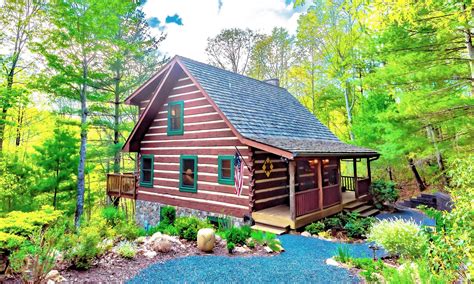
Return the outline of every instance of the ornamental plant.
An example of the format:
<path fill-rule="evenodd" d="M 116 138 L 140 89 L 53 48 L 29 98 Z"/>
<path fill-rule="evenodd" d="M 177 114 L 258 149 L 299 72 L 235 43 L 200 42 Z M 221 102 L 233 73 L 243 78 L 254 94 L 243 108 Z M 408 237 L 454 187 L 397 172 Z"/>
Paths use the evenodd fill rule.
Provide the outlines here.
<path fill-rule="evenodd" d="M 195 217 L 180 217 L 175 220 L 174 225 L 180 238 L 182 238 L 191 241 L 195 241 L 197 238 L 197 234 L 200 229 L 204 228 L 208 228 L 212 227 L 208 222 Z"/>
<path fill-rule="evenodd" d="M 309 232 L 311 235 L 315 235 L 319 234 L 319 233 L 324 231 L 325 227 L 325 225 L 323 222 L 319 221 L 310 224 L 305 227 L 305 231 Z"/>
<path fill-rule="evenodd" d="M 414 221 L 408 221 L 401 219 L 395 218 L 393 219 L 381 220 L 373 225 L 370 230 L 368 236 L 368 241 L 373 241 L 384 248 L 390 255 L 398 255 L 404 258 L 415 259 L 424 255 L 428 244 L 428 237 L 422 232 L 420 227 Z"/>
<path fill-rule="evenodd" d="M 369 191 L 373 198 L 374 204 L 377 208 L 382 209 L 385 202 L 392 204 L 398 200 L 399 196 L 399 191 L 395 187 L 395 183 L 388 181 L 379 180 L 372 182 Z"/>

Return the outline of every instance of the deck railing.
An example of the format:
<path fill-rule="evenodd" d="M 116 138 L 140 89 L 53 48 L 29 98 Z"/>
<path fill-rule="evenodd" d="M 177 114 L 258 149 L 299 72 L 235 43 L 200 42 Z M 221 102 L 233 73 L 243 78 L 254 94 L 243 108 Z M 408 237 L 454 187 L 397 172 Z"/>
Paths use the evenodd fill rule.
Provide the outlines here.
<path fill-rule="evenodd" d="M 319 198 L 319 189 L 309 189 L 311 190 L 307 190 L 300 192 L 295 193 L 295 205 L 296 217 L 301 216 L 318 210 L 321 209 L 319 203 L 320 205 Z"/>
<path fill-rule="evenodd" d="M 358 179 L 358 196 L 364 196 L 369 194 L 369 190 L 370 184 L 371 182 L 369 178 L 360 178 L 362 179 Z"/>
<path fill-rule="evenodd" d="M 117 174 L 113 173 L 109 173 L 107 176 L 107 195 L 111 196 L 129 198 L 136 199 L 137 180 L 137 176 L 131 173 Z"/>
<path fill-rule="evenodd" d="M 354 177 L 348 176 L 341 176 L 341 187 L 345 188 L 346 191 L 355 191 L 355 188 Z"/>
<path fill-rule="evenodd" d="M 341 197 L 338 184 L 334 185 L 331 185 L 323 187 L 323 208 L 326 208 L 340 203 L 341 201 Z"/>

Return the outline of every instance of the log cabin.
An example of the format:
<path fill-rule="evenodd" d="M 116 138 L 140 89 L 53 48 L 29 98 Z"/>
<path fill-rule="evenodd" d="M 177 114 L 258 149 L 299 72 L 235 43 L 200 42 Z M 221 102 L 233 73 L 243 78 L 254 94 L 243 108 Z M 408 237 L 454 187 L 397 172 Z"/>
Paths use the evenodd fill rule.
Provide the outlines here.
<path fill-rule="evenodd" d="M 380 156 L 375 151 L 342 142 L 295 98 L 285 89 L 278 86 L 277 80 L 261 81 L 183 57 L 176 56 L 126 99 L 125 103 L 139 107 L 139 119 L 123 147 L 123 152 L 137 152 L 137 169 L 135 174 L 109 174 L 107 181 L 107 194 L 112 197 L 134 198 L 137 222 L 145 226 L 159 223 L 160 209 L 165 205 L 176 206 L 178 215 L 192 214 L 201 217 L 217 218 L 225 216 L 237 224 L 251 222 L 256 229 L 279 233 L 299 228 L 319 219 L 345 210 L 356 211 L 365 216 L 376 214 L 377 210 L 366 202 L 370 200 L 369 189 L 371 181 L 370 163 Z M 342 164 L 346 165 L 345 170 L 351 172 L 350 176 L 341 174 Z"/>

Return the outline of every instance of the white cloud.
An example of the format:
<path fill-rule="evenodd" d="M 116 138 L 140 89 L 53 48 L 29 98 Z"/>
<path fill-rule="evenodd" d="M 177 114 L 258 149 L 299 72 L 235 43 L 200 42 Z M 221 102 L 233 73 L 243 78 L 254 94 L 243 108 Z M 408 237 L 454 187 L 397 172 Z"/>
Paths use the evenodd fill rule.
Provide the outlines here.
<path fill-rule="evenodd" d="M 205 62 L 207 58 L 205 51 L 208 37 L 212 37 L 218 34 L 222 29 L 235 27 L 242 28 L 249 28 L 256 31 L 264 33 L 268 33 L 275 27 L 283 27 L 287 29 L 292 33 L 296 33 L 297 22 L 300 12 L 293 10 L 293 5 L 286 5 L 284 0 L 222 0 L 222 5 L 219 11 L 219 0 L 150 0 L 143 6 L 147 17 L 157 17 L 163 25 L 166 16 L 177 14 L 182 18 L 183 23 L 182 27 L 173 23 L 166 25 L 167 39 L 161 44 L 161 50 L 169 56 L 173 56 L 177 54 Z"/>

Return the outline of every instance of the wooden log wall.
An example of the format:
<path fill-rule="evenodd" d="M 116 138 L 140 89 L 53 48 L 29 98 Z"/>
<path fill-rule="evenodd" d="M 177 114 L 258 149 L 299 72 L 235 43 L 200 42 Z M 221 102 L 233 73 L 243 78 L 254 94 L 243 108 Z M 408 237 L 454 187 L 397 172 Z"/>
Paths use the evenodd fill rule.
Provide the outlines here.
<path fill-rule="evenodd" d="M 175 85 L 158 112 L 154 120 L 141 143 L 140 154 L 154 154 L 154 180 L 152 188 L 138 187 L 137 199 L 160 202 L 161 203 L 241 217 L 250 212 L 249 205 L 249 169 L 244 170 L 244 184 L 242 193 L 239 197 L 235 193 L 234 185 L 224 185 L 218 183 L 218 155 L 234 155 L 237 147 L 247 163 L 251 163 L 250 149 L 241 143 L 208 100 L 183 72 L 176 80 Z M 179 191 L 180 155 L 198 155 L 197 193 Z M 167 136 L 167 122 L 168 102 L 184 101 L 184 135 Z"/>
<path fill-rule="evenodd" d="M 255 203 L 252 211 L 256 211 L 275 206 L 283 204 L 289 205 L 288 171 L 288 163 L 280 158 L 282 157 L 263 151 L 255 150 L 253 164 L 255 168 L 255 172 L 254 176 L 255 180 L 254 186 L 255 196 Z M 267 176 L 262 168 L 264 163 L 267 158 L 270 158 L 273 165 L 273 169 L 269 177 Z"/>

